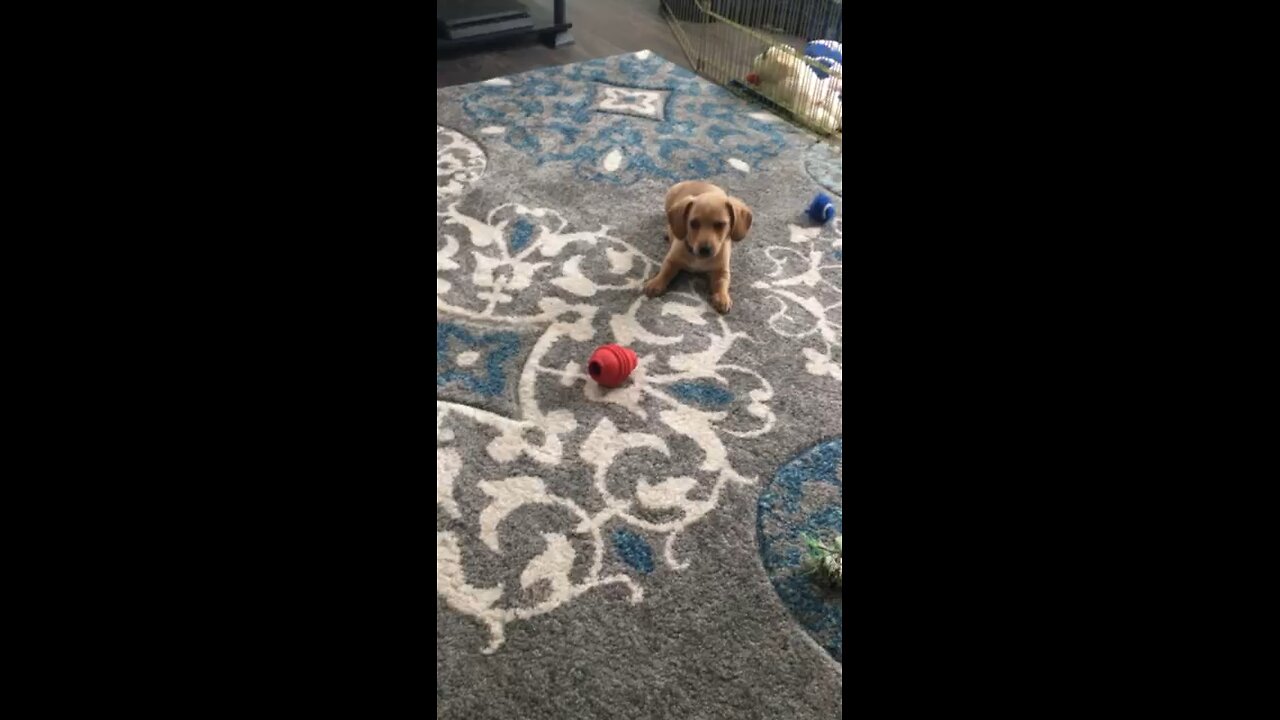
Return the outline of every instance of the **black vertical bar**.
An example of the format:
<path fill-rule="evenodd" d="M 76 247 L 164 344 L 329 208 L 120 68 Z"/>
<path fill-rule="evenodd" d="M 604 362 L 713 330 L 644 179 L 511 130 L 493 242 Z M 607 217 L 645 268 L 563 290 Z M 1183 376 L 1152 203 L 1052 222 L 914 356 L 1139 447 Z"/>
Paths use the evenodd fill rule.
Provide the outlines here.
<path fill-rule="evenodd" d="M 554 0 L 553 11 L 553 24 L 558 27 L 567 24 L 566 11 L 566 0 Z M 548 44 L 553 48 L 559 47 L 573 43 L 574 41 L 571 35 L 565 30 L 560 30 L 552 35 L 547 37 Z"/>

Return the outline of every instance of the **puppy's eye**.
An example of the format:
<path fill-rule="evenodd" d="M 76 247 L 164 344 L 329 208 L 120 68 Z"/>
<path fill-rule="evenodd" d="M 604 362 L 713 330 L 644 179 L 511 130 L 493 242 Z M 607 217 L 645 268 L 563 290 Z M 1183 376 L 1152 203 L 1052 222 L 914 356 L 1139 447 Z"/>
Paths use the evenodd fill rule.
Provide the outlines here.
<path fill-rule="evenodd" d="M 699 229 L 700 225 L 699 221 L 695 219 L 690 222 L 690 227 L 695 230 Z"/>
<path fill-rule="evenodd" d="M 716 231 L 723 231 L 727 223 L 723 221 L 714 221 L 714 227 Z"/>

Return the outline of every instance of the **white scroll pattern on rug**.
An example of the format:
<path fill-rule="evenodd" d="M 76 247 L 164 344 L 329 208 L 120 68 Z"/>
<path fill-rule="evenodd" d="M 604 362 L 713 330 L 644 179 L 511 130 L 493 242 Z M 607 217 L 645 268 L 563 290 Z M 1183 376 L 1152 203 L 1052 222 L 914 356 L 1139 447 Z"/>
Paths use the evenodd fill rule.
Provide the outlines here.
<path fill-rule="evenodd" d="M 790 225 L 790 246 L 771 245 L 764 251 L 775 266 L 768 279 L 754 282 L 753 287 L 767 292 L 778 307 L 767 324 L 778 335 L 804 342 L 805 369 L 811 374 L 830 377 L 842 383 L 842 219 L 838 217 L 828 225 L 809 227 Z"/>
<path fill-rule="evenodd" d="M 483 174 L 486 164 L 486 157 L 482 150 L 474 141 L 457 131 L 437 125 L 437 200 L 459 196 Z"/>

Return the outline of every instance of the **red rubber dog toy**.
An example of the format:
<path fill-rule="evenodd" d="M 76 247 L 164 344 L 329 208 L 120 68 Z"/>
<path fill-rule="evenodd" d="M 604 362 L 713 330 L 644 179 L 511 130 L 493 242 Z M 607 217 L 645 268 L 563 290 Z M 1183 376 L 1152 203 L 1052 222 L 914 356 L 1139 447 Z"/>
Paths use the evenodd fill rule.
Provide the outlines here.
<path fill-rule="evenodd" d="M 634 351 L 616 344 L 608 344 L 598 347 L 590 357 L 587 368 L 589 374 L 599 385 L 610 388 L 618 387 L 625 381 L 637 365 L 637 357 Z"/>

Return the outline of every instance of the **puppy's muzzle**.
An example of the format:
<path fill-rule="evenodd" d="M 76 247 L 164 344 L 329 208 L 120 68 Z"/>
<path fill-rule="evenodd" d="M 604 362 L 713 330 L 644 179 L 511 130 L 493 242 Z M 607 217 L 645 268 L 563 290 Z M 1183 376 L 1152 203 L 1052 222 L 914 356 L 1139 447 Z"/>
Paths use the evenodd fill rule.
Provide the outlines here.
<path fill-rule="evenodd" d="M 696 255 L 704 258 L 712 256 L 712 249 L 710 245 L 701 245 L 696 248 Z"/>

